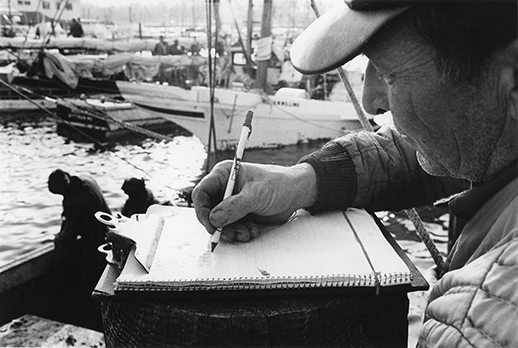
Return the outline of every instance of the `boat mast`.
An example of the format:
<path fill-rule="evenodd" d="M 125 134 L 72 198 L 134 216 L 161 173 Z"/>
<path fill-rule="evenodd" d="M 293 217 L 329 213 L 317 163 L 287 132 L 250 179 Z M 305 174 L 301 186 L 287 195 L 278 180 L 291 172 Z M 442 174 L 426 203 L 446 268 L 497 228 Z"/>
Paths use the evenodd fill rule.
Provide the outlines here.
<path fill-rule="evenodd" d="M 265 38 L 271 36 L 271 28 L 272 6 L 272 0 L 264 0 L 263 7 L 262 21 L 261 32 L 261 38 Z M 263 91 L 266 86 L 267 74 L 268 60 L 263 61 L 258 61 L 257 64 L 258 65 L 256 78 L 254 84 L 254 88 L 263 89 Z"/>
<path fill-rule="evenodd" d="M 247 69 L 246 71 L 251 78 L 252 76 L 253 64 L 251 59 L 252 45 L 253 20 L 253 0 L 249 0 L 248 4 L 247 23 L 247 32 L 246 41 L 245 48 L 246 46 L 245 53 Z"/>
<path fill-rule="evenodd" d="M 213 51 L 213 37 L 215 37 L 217 43 L 218 35 L 218 18 L 216 14 L 216 31 L 214 35 L 212 30 L 213 24 L 213 14 L 219 12 L 219 0 L 209 0 L 206 2 L 207 26 L 207 34 L 208 58 L 209 85 L 210 97 L 210 118 L 209 131 L 206 167 L 206 173 L 212 168 L 211 157 L 212 152 L 216 153 L 218 149 L 217 148 L 216 131 L 215 127 L 214 114 L 215 90 L 216 55 Z"/>

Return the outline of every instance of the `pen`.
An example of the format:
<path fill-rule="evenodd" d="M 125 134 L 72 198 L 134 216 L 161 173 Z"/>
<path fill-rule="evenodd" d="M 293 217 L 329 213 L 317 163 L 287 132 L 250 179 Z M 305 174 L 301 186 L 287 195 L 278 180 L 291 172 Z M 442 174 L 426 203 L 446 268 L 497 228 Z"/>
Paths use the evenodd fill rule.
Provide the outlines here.
<path fill-rule="evenodd" d="M 231 196 L 234 188 L 235 182 L 237 178 L 240 166 L 246 143 L 252 131 L 251 120 L 252 122 L 253 112 L 249 110 L 246 115 L 245 119 L 234 158 L 227 184 L 224 195 L 223 200 Z M 214 233 L 211 238 L 211 251 L 212 253 L 218 244 L 221 234 L 221 230 L 217 229 Z"/>

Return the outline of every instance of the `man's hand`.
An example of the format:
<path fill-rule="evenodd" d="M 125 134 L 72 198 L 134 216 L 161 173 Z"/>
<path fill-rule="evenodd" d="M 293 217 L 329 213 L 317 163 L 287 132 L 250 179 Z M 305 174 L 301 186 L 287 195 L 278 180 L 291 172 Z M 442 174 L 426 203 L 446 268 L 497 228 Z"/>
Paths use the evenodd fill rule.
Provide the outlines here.
<path fill-rule="evenodd" d="M 222 239 L 229 241 L 247 241 L 259 233 L 256 223 L 269 224 L 276 224 L 285 222 L 297 209 L 309 207 L 315 202 L 317 193 L 316 175 L 312 167 L 308 164 L 300 164 L 290 167 L 245 163 L 241 163 L 240 169 L 234 190 L 234 195 L 222 201 L 223 196 L 227 183 L 232 161 L 225 161 L 217 164 L 213 169 L 195 188 L 192 194 L 194 205 L 198 219 L 211 235 L 218 228 L 222 228 Z"/>

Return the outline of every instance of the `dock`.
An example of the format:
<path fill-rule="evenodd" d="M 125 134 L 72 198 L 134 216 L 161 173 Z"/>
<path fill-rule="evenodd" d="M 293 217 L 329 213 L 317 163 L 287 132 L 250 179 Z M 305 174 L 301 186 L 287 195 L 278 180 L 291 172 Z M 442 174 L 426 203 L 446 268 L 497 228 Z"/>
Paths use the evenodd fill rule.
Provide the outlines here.
<path fill-rule="evenodd" d="M 30 253 L 26 254 L 2 268 L 0 274 L 0 325 L 5 325 L 25 315 L 32 315 L 51 320 L 97 331 L 102 331 L 102 326 L 99 306 L 91 297 L 91 291 L 82 284 L 82 276 L 85 272 L 77 262 L 67 262 L 67 253 L 73 253 L 81 249 L 79 239 L 77 245 L 66 251 L 59 251 L 55 249 L 53 244 L 44 246 Z"/>
<path fill-rule="evenodd" d="M 0 327 L 0 347 L 81 347 L 102 348 L 106 346 L 103 333 L 96 331 L 43 318 L 34 315 L 26 314 Z"/>

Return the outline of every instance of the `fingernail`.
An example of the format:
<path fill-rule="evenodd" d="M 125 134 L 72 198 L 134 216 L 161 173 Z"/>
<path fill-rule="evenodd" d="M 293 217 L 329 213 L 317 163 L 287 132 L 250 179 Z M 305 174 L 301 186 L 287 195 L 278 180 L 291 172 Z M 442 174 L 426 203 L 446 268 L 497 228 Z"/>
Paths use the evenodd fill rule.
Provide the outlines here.
<path fill-rule="evenodd" d="M 214 212 L 213 210 L 210 216 L 210 217 L 214 226 L 218 228 L 222 227 L 223 226 L 227 223 L 228 219 L 228 216 L 224 211 L 220 210 L 215 210 Z"/>

